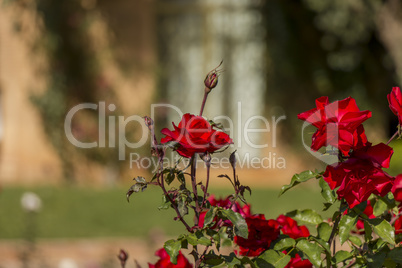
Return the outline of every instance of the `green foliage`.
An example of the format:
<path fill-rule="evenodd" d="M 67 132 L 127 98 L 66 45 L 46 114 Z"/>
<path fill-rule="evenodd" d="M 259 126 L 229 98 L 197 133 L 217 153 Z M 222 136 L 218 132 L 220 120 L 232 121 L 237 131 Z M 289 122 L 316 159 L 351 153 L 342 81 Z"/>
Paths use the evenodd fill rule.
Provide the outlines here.
<path fill-rule="evenodd" d="M 284 193 L 300 183 L 305 182 L 313 178 L 316 178 L 321 175 L 314 172 L 307 170 L 308 171 L 303 171 L 303 172 L 299 174 L 295 174 L 292 178 L 290 183 L 291 184 L 282 186 L 281 190 L 279 194 L 280 195 L 284 194 Z"/>
<path fill-rule="evenodd" d="M 257 258 L 255 260 L 256 267 L 263 268 L 267 267 L 268 268 L 272 267 L 272 268 L 276 267 L 281 268 L 285 267 L 289 262 L 292 258 L 290 256 L 279 251 L 273 250 L 267 250 Z"/>
<path fill-rule="evenodd" d="M 288 216 L 293 218 L 299 222 L 301 224 L 306 224 L 317 225 L 319 224 L 323 221 L 321 216 L 316 212 L 310 209 L 306 209 L 304 210 L 296 210 L 286 213 L 286 216 Z"/>

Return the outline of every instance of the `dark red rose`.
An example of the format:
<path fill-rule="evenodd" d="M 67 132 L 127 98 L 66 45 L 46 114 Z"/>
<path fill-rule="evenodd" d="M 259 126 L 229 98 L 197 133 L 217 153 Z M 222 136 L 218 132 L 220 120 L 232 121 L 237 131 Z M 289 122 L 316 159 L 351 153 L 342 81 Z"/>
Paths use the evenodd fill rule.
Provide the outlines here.
<path fill-rule="evenodd" d="M 391 190 L 394 196 L 394 199 L 399 202 L 402 202 L 402 174 L 398 174 L 395 179 L 394 184 Z"/>
<path fill-rule="evenodd" d="M 304 260 L 302 260 L 298 253 L 297 255 L 296 253 L 295 257 L 292 257 L 290 262 L 284 267 L 287 268 L 312 268 L 313 266 L 311 263 L 308 259 Z M 285 250 L 283 253 L 287 253 Z"/>
<path fill-rule="evenodd" d="M 324 180 L 328 183 L 331 189 L 339 188 L 337 192 L 339 200 L 344 197 L 351 208 L 368 199 L 371 194 L 375 194 L 380 196 L 384 196 L 392 189 L 394 178 L 382 170 L 383 167 L 388 167 L 390 159 L 393 153 L 393 149 L 384 144 L 379 144 L 375 146 L 368 146 L 355 151 L 352 157 L 343 162 L 327 166 L 325 173 L 323 175 Z"/>
<path fill-rule="evenodd" d="M 367 140 L 362 123 L 372 116 L 370 111 L 360 111 L 354 99 L 350 97 L 340 101 L 338 101 L 329 104 L 328 97 L 321 97 L 316 100 L 316 108 L 310 110 L 299 114 L 298 118 L 307 122 L 318 128 L 312 138 L 311 150 L 318 151 L 321 147 L 330 145 L 337 148 L 346 156 L 348 156 L 351 149 L 356 149 L 364 146 L 367 142 Z"/>
<path fill-rule="evenodd" d="M 389 106 L 392 112 L 398 117 L 399 123 L 401 126 L 402 122 L 402 95 L 399 87 L 393 87 L 391 93 L 387 95 Z"/>
<path fill-rule="evenodd" d="M 284 215 L 280 215 L 276 220 L 279 224 L 281 226 L 281 230 L 283 234 L 287 235 L 291 238 L 296 239 L 302 237 L 307 237 L 310 235 L 309 231 L 306 226 L 298 226 L 296 221 L 291 218 Z"/>
<path fill-rule="evenodd" d="M 394 223 L 395 235 L 401 234 L 402 232 L 402 217 L 399 217 Z"/>
<path fill-rule="evenodd" d="M 165 128 L 160 132 L 166 136 L 160 140 L 162 144 L 172 141 L 178 142 L 178 146 L 177 151 L 181 156 L 189 158 L 193 156 L 196 153 L 205 153 L 207 152 L 212 153 L 225 146 L 233 143 L 232 139 L 225 133 L 220 131 L 214 130 L 207 120 L 202 117 L 193 115 L 187 113 L 183 115 L 182 120 L 177 127 L 173 122 L 174 131 Z"/>
<path fill-rule="evenodd" d="M 155 255 L 161 258 L 156 262 L 158 263 L 152 264 L 148 263 L 149 267 L 150 268 L 191 268 L 193 267 L 190 263 L 184 256 L 180 251 L 179 254 L 177 258 L 177 264 L 175 264 L 171 263 L 170 258 L 170 257 L 164 248 L 162 248 L 157 251 Z"/>
<path fill-rule="evenodd" d="M 214 195 L 211 195 L 208 199 L 209 203 L 210 201 L 211 206 L 217 207 L 221 207 L 225 209 L 230 209 L 240 214 L 245 218 L 251 216 L 251 207 L 248 203 L 242 206 L 237 202 L 232 203 L 229 197 L 227 197 L 223 199 L 216 199 Z M 223 222 L 218 222 L 212 227 L 210 228 L 214 229 L 219 226 L 230 226 L 232 225 L 231 221 L 227 220 Z M 205 216 L 208 210 L 207 210 L 200 213 L 199 222 L 198 226 L 202 227 L 204 226 L 204 222 Z"/>
<path fill-rule="evenodd" d="M 248 256 L 257 256 L 269 248 L 272 241 L 278 238 L 280 231 L 280 227 L 277 221 L 273 220 L 266 220 L 264 215 L 260 214 L 246 218 L 249 233 L 247 239 L 237 236 L 235 236 L 234 241 L 239 247 L 240 251 L 238 253 L 239 255 Z"/>

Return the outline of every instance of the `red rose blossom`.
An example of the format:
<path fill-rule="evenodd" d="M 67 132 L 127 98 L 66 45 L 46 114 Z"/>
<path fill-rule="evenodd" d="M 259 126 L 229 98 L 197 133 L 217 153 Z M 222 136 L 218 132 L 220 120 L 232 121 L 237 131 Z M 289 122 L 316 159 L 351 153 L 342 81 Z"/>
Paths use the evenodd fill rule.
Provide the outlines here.
<path fill-rule="evenodd" d="M 240 247 L 239 255 L 248 256 L 257 256 L 269 248 L 272 241 L 278 238 L 280 231 L 280 227 L 277 221 L 273 220 L 266 220 L 264 214 L 259 214 L 246 218 L 249 233 L 247 239 L 235 235 L 234 242 Z"/>
<path fill-rule="evenodd" d="M 318 128 L 312 138 L 311 150 L 318 151 L 321 147 L 330 145 L 337 148 L 346 156 L 348 156 L 350 150 L 362 147 L 367 143 L 367 140 L 362 123 L 372 116 L 370 111 L 360 111 L 354 99 L 350 97 L 346 98 L 346 99 L 329 103 L 328 97 L 321 97 L 316 100 L 316 108 L 310 110 L 299 114 L 298 118 L 307 122 Z"/>
<path fill-rule="evenodd" d="M 207 120 L 200 116 L 196 116 L 188 113 L 183 115 L 182 120 L 177 127 L 173 122 L 174 131 L 165 128 L 160 132 L 166 136 L 160 140 L 162 144 L 172 141 L 176 141 L 179 145 L 177 151 L 181 156 L 189 158 L 193 156 L 196 153 L 205 153 L 207 152 L 212 153 L 225 146 L 233 143 L 232 139 L 225 133 L 220 131 L 214 130 Z"/>
<path fill-rule="evenodd" d="M 164 248 L 162 248 L 157 251 L 155 255 L 161 258 L 154 264 L 152 264 L 148 263 L 149 267 L 150 268 L 191 268 L 193 267 L 190 263 L 184 256 L 180 251 L 179 254 L 177 258 L 177 264 L 173 264 L 170 260 L 170 257 Z"/>
<path fill-rule="evenodd" d="M 352 156 L 344 162 L 339 163 L 327 166 L 325 173 L 323 175 L 324 180 L 328 183 L 331 189 L 339 188 L 337 191 L 338 199 L 345 198 L 351 209 L 362 202 L 367 200 L 372 193 L 380 196 L 384 196 L 392 189 L 394 178 L 382 170 L 383 167 L 388 167 L 390 159 L 393 153 L 393 149 L 384 144 L 379 144 L 374 146 L 368 146 L 359 150 L 356 150 Z"/>
<path fill-rule="evenodd" d="M 313 266 L 311 262 L 308 259 L 302 260 L 299 254 L 296 254 L 295 257 L 292 257 L 290 262 L 284 267 L 287 268 L 312 268 Z M 287 253 L 285 250 L 283 253 Z"/>
<path fill-rule="evenodd" d="M 402 174 L 398 174 L 395 179 L 394 184 L 391 190 L 394 196 L 394 199 L 399 202 L 402 202 Z"/>
<path fill-rule="evenodd" d="M 282 233 L 289 236 L 291 238 L 296 239 L 302 237 L 307 237 L 310 235 L 309 231 L 306 226 L 298 226 L 296 221 L 289 217 L 284 215 L 280 215 L 279 217 L 278 215 L 277 221 L 282 228 L 281 229 Z"/>
<path fill-rule="evenodd" d="M 399 123 L 401 126 L 402 122 L 402 95 L 399 87 L 393 87 L 391 93 L 387 95 L 388 103 L 389 101 L 389 106 L 392 112 L 398 117 Z"/>
<path fill-rule="evenodd" d="M 402 217 L 399 217 L 394 223 L 395 235 L 401 234 L 402 232 Z"/>

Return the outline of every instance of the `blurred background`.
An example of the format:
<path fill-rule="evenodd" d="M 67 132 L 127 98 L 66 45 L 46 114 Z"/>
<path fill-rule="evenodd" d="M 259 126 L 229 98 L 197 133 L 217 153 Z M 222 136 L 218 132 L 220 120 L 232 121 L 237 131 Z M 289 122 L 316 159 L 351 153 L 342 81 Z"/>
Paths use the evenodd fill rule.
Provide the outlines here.
<path fill-rule="evenodd" d="M 0 0 L 0 267 L 120 267 L 116 256 L 123 247 L 144 266 L 148 261 L 155 262 L 154 251 L 161 246 L 166 238 L 184 231 L 181 225 L 170 220 L 172 213 L 157 210 L 162 197 L 159 189 L 150 189 L 133 197 L 129 204 L 125 199 L 125 193 L 132 183 L 131 179 L 139 175 L 149 178 L 152 170 L 130 166 L 130 153 L 150 157 L 149 142 L 137 149 L 125 148 L 122 161 L 117 139 L 113 144 L 113 137 L 123 137 L 134 144 L 141 138 L 143 123 L 123 121 L 131 115 L 151 115 L 151 104 L 172 104 L 183 112 L 198 113 L 202 98 L 204 76 L 223 60 L 223 73 L 208 100 L 204 115 L 210 119 L 216 116 L 232 118 L 233 126 L 223 119 L 224 127 L 232 127 L 235 144 L 228 152 L 237 149 L 240 156 L 271 157 L 270 168 L 243 167 L 239 172 L 241 182 L 256 189 L 248 200 L 253 204 L 253 213 L 266 213 L 267 217 L 275 217 L 281 212 L 297 208 L 313 207 L 321 211 L 319 191 L 312 185 L 301 186 L 291 195 L 277 199 L 279 186 L 289 182 L 292 175 L 309 168 L 325 167 L 322 163 L 304 150 L 301 140 L 301 125 L 296 114 L 315 107 L 314 100 L 326 94 L 332 101 L 353 96 L 361 110 L 370 109 L 374 116 L 364 124 L 371 143 L 385 142 L 396 131 L 397 119 L 389 110 L 386 96 L 393 86 L 400 86 L 402 81 L 402 3 L 398 0 L 336 0 L 332 1 L 310 0 L 297 1 L 285 0 L 77 0 Z M 251 116 L 267 118 L 272 131 L 252 135 L 253 144 L 268 144 L 267 148 L 257 149 L 247 145 L 241 131 Z M 84 103 L 96 104 L 97 109 L 83 109 L 75 114 L 71 123 L 72 135 L 81 142 L 98 142 L 95 148 L 77 148 L 67 139 L 64 126 L 66 117 L 71 108 Z M 154 110 L 157 130 L 179 121 L 179 115 L 171 109 L 159 108 Z M 401 172 L 402 146 L 399 141 L 393 141 L 395 152 L 389 173 L 395 175 Z M 212 180 L 213 192 L 218 196 L 231 193 L 228 181 Z M 248 126 L 252 128 L 264 128 L 264 120 L 256 120 Z M 286 117 L 273 130 L 273 122 L 282 116 Z M 229 172 L 215 168 L 213 175 Z M 100 112 L 108 120 L 100 121 Z M 284 166 L 277 165 L 279 161 L 286 161 Z"/>

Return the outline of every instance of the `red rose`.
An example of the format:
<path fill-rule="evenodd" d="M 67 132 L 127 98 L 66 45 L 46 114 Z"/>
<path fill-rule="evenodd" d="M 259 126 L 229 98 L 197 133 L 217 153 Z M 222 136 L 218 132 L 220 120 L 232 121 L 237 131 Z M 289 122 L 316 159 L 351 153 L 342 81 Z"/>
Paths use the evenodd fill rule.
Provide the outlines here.
<path fill-rule="evenodd" d="M 296 221 L 291 218 L 284 215 L 280 215 L 277 219 L 277 221 L 282 228 L 281 229 L 282 233 L 289 236 L 291 238 L 296 239 L 302 237 L 307 237 L 310 235 L 309 231 L 306 226 L 298 226 Z"/>
<path fill-rule="evenodd" d="M 324 180 L 328 183 L 331 189 L 339 188 L 337 191 L 338 199 L 345 198 L 351 209 L 362 202 L 367 200 L 372 193 L 380 196 L 384 196 L 392 189 L 394 177 L 392 177 L 382 170 L 382 167 L 388 167 L 390 158 L 393 152 L 392 148 L 384 144 L 379 144 L 375 146 L 369 146 L 356 151 L 349 159 L 344 162 L 339 163 L 335 165 L 328 165 L 323 176 Z"/>
<path fill-rule="evenodd" d="M 272 241 L 278 238 L 280 231 L 280 227 L 277 221 L 273 220 L 266 220 L 264 215 L 260 214 L 246 218 L 249 233 L 247 239 L 237 236 L 235 236 L 234 241 L 240 248 L 239 255 L 248 256 L 257 256 L 269 248 Z"/>
<path fill-rule="evenodd" d="M 180 268 L 191 268 L 193 267 L 190 263 L 184 256 L 180 251 L 179 254 L 177 258 L 177 264 L 175 264 L 171 263 L 170 258 L 170 257 L 164 248 L 162 248 L 157 251 L 155 255 L 159 257 L 161 258 L 159 259 L 157 263 L 153 264 L 148 263 L 149 267 L 150 268 L 175 268 L 173 267 Z"/>
<path fill-rule="evenodd" d="M 306 260 L 302 260 L 298 253 L 297 255 L 296 253 L 295 257 L 291 258 L 291 261 L 284 267 L 287 268 L 309 268 L 313 267 L 312 263 L 307 259 Z M 282 252 L 286 254 L 286 251 Z"/>
<path fill-rule="evenodd" d="M 402 174 L 398 174 L 395 179 L 394 184 L 391 190 L 394 196 L 394 199 L 399 202 L 402 202 Z"/>
<path fill-rule="evenodd" d="M 196 153 L 203 153 L 207 152 L 212 153 L 225 146 L 233 143 L 232 139 L 224 132 L 214 130 L 207 120 L 202 117 L 192 115 L 187 113 L 183 115 L 182 120 L 177 127 L 173 122 L 174 131 L 165 128 L 160 132 L 166 136 L 160 140 L 162 144 L 172 141 L 178 142 L 179 146 L 176 151 L 182 156 L 189 158 L 193 156 Z"/>
<path fill-rule="evenodd" d="M 394 223 L 395 235 L 401 234 L 402 232 L 402 217 L 399 217 Z"/>
<path fill-rule="evenodd" d="M 321 97 L 316 100 L 316 108 L 307 111 L 298 115 L 298 118 L 307 122 L 318 128 L 312 138 L 311 150 L 318 151 L 321 147 L 330 145 L 337 148 L 346 156 L 348 156 L 350 150 L 362 147 L 367 143 L 367 140 L 362 123 L 372 116 L 370 111 L 360 111 L 354 99 L 350 97 L 340 101 L 338 101 L 329 104 L 328 97 Z"/>
<path fill-rule="evenodd" d="M 389 106 L 392 112 L 398 117 L 399 123 L 401 126 L 402 122 L 402 95 L 399 87 L 393 87 L 391 93 L 387 95 L 388 103 L 389 101 Z"/>

